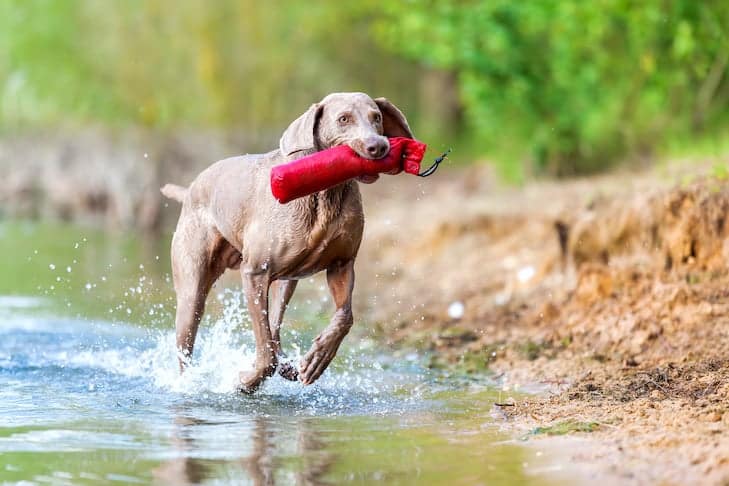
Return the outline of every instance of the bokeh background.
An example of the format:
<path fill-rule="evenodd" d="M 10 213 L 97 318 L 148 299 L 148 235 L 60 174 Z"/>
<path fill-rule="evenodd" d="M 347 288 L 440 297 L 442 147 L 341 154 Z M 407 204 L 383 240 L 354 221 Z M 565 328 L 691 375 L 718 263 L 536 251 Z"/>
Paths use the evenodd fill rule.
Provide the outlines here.
<path fill-rule="evenodd" d="M 417 136 L 429 143 L 434 153 L 453 146 L 451 165 L 490 164 L 501 181 L 518 184 L 536 177 L 565 177 L 597 172 L 617 166 L 646 165 L 682 153 L 726 152 L 729 147 L 729 9 L 723 0 L 665 0 L 537 1 L 341 1 L 155 0 L 112 2 L 97 0 L 4 0 L 0 10 L 0 215 L 90 221 L 110 226 L 155 229 L 167 223 L 157 188 L 168 180 L 186 183 L 202 168 L 223 156 L 272 149 L 284 128 L 312 103 L 331 91 L 361 91 L 391 99 L 407 114 Z"/>

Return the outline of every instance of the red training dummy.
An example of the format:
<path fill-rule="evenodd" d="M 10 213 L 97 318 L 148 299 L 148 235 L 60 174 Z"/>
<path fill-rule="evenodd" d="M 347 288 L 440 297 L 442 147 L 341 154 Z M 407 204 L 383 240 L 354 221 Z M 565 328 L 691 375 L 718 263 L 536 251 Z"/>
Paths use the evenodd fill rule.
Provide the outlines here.
<path fill-rule="evenodd" d="M 270 182 L 273 195 L 281 203 L 286 203 L 292 200 L 330 188 L 356 177 L 376 175 L 380 173 L 397 174 L 403 171 L 417 176 L 427 145 L 419 141 L 402 137 L 389 138 L 390 150 L 383 158 L 374 160 L 361 157 L 347 145 L 339 146 L 324 150 L 285 164 L 274 166 L 271 171 Z"/>

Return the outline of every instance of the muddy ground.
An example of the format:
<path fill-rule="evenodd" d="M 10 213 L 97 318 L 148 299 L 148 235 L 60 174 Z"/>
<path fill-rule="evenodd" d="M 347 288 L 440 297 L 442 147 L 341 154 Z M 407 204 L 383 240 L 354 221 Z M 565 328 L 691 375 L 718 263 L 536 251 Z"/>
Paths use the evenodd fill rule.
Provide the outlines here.
<path fill-rule="evenodd" d="M 358 264 L 359 311 L 374 323 L 377 333 L 397 349 L 415 347 L 432 351 L 432 366 L 448 366 L 475 373 L 491 373 L 504 389 L 504 405 L 494 411 L 515 434 L 563 456 L 572 474 L 616 484 L 724 484 L 729 482 L 729 226 L 729 182 L 717 167 L 728 158 L 699 163 L 680 161 L 637 173 L 625 173 L 561 183 L 534 183 L 524 188 L 500 189 L 490 184 L 493 177 L 483 167 L 448 173 L 426 180 L 412 180 L 403 175 L 363 188 L 368 220 L 365 241 Z M 513 393 L 537 385 L 542 391 L 535 395 Z"/>

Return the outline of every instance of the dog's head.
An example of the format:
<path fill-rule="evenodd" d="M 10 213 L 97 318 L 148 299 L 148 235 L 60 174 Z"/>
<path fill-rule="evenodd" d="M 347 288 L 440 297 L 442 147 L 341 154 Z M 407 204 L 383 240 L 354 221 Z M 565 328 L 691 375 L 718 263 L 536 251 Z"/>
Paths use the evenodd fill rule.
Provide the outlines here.
<path fill-rule="evenodd" d="M 363 158 L 378 159 L 383 157 L 390 151 L 388 137 L 403 137 L 414 138 L 404 114 L 394 105 L 384 98 L 373 99 L 364 93 L 333 93 L 312 106 L 286 129 L 280 140 L 280 149 L 283 155 L 288 156 L 300 152 L 304 155 L 308 152 L 322 150 L 341 145 L 347 145 Z"/>

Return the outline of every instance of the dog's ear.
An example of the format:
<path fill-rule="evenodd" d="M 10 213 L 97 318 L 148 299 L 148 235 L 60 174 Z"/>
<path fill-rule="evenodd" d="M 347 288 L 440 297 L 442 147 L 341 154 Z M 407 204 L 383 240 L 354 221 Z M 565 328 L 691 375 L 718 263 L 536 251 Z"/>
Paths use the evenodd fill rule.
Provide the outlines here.
<path fill-rule="evenodd" d="M 374 100 L 381 112 L 383 120 L 383 135 L 390 137 L 398 137 L 415 138 L 404 115 L 397 107 L 385 98 L 380 98 L 375 98 Z"/>
<path fill-rule="evenodd" d="M 284 132 L 280 140 L 280 149 L 283 155 L 287 156 L 297 152 L 314 149 L 319 150 L 318 133 L 317 135 L 319 123 L 323 110 L 323 105 L 317 103 L 312 105 L 307 111 L 292 122 Z"/>

